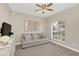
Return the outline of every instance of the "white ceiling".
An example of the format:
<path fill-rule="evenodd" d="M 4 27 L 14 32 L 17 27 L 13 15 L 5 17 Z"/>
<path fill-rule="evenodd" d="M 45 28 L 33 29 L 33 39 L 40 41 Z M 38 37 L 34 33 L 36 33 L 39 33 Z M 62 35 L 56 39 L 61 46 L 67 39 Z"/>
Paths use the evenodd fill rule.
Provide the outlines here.
<path fill-rule="evenodd" d="M 38 12 L 33 11 L 39 8 L 33 3 L 10 3 L 9 6 L 11 9 L 11 10 L 23 13 L 35 16 L 44 17 L 48 17 L 53 15 L 64 10 L 73 6 L 77 5 L 77 3 L 55 3 L 49 8 L 52 8 L 54 11 L 51 12 L 49 11 L 44 14 L 40 11 Z"/>

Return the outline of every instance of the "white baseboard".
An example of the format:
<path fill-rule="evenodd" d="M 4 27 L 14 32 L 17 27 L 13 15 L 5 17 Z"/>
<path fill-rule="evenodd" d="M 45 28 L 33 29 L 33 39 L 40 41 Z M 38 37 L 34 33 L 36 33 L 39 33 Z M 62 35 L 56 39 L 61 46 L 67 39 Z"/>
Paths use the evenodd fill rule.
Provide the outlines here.
<path fill-rule="evenodd" d="M 51 42 L 61 46 L 69 49 L 79 53 L 79 50 L 76 49 L 71 47 L 58 42 L 51 40 L 49 41 Z"/>
<path fill-rule="evenodd" d="M 21 45 L 21 42 L 17 43 L 14 45 Z"/>

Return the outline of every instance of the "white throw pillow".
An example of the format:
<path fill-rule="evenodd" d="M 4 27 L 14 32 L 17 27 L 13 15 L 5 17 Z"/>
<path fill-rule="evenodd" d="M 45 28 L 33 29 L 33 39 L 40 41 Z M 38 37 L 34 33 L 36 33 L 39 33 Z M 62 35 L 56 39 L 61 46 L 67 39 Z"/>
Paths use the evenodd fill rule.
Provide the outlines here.
<path fill-rule="evenodd" d="M 32 39 L 38 39 L 38 37 L 37 33 L 32 33 Z"/>
<path fill-rule="evenodd" d="M 23 34 L 23 38 L 26 39 L 31 39 L 31 34 Z"/>

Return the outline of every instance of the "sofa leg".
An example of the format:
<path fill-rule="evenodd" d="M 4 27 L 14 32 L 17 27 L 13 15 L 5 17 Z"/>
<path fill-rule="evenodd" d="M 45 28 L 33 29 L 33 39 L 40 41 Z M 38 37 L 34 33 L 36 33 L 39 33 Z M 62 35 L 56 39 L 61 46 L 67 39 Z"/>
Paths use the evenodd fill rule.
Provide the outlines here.
<path fill-rule="evenodd" d="M 24 49 L 26 48 L 21 48 Z"/>

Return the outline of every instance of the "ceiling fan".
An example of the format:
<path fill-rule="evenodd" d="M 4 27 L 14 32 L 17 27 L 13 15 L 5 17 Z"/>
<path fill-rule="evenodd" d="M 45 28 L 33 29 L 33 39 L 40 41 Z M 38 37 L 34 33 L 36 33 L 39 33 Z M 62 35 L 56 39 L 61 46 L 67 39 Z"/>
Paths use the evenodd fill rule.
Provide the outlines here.
<path fill-rule="evenodd" d="M 38 7 L 40 8 L 34 11 L 42 11 L 43 14 L 48 11 L 53 11 L 53 9 L 48 8 L 54 4 L 52 3 L 48 3 L 50 4 L 36 4 L 37 8 Z"/>

